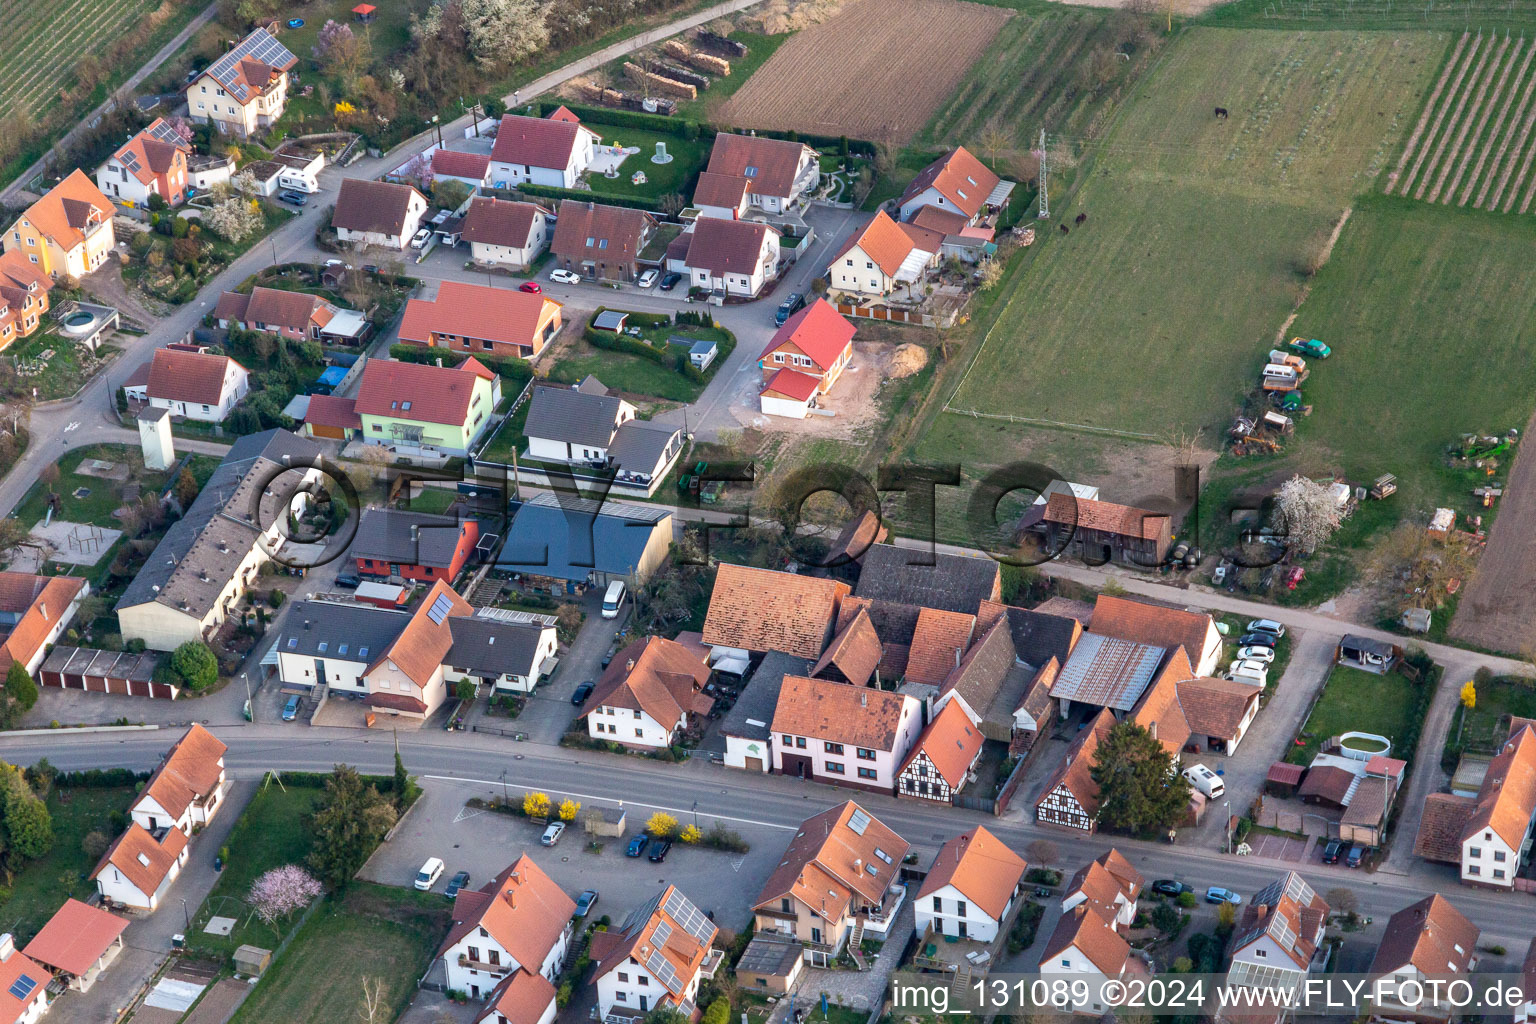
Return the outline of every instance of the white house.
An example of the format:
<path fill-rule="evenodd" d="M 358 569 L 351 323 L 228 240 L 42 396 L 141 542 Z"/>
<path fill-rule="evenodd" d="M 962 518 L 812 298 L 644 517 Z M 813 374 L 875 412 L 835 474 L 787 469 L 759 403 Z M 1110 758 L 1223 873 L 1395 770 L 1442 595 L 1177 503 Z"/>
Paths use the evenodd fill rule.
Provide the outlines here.
<path fill-rule="evenodd" d="M 700 217 L 690 233 L 685 264 L 690 287 L 704 289 L 712 294 L 742 298 L 755 298 L 766 284 L 773 279 L 779 262 L 780 232 L 764 223 Z"/>
<path fill-rule="evenodd" d="M 815 149 L 803 143 L 751 135 L 742 135 L 720 132 L 715 137 L 706 171 L 711 174 L 746 179 L 747 203 L 771 214 L 779 214 L 794 209 L 808 192 L 814 191 L 820 180 L 819 155 Z"/>
<path fill-rule="evenodd" d="M 1127 929 L 1135 919 L 1139 896 L 1145 884 L 1145 880 L 1118 851 L 1112 848 L 1078 871 L 1066 888 L 1061 904 L 1064 913 L 1081 904 L 1087 903 L 1118 930 Z"/>
<path fill-rule="evenodd" d="M 1328 954 L 1322 944 L 1330 908 L 1298 873 L 1290 871 L 1258 892 L 1244 906 L 1230 949 L 1230 964 L 1227 976 L 1228 984 L 1257 988 L 1286 987 L 1302 982 L 1313 967 L 1322 967 Z"/>
<path fill-rule="evenodd" d="M 188 182 L 188 160 L 193 148 L 164 118 L 158 118 L 132 137 L 99 167 L 96 173 L 96 183 L 102 193 L 127 206 L 142 208 L 148 206 L 152 195 L 158 195 L 170 205 L 178 205 L 185 199 Z"/>
<path fill-rule="evenodd" d="M 498 188 L 513 188 L 522 183 L 572 189 L 592 162 L 595 146 L 601 137 L 572 118 L 539 118 L 506 113 L 500 121 L 490 159 L 488 178 Z"/>
<path fill-rule="evenodd" d="M 598 1018 L 641 1018 L 651 1011 L 665 1008 L 692 1018 L 699 986 L 704 979 L 714 978 L 725 952 L 711 948 L 718 929 L 675 885 L 669 885 L 654 898 L 630 913 L 619 927 L 594 933 L 588 950 L 594 965 Z"/>
<path fill-rule="evenodd" d="M 534 387 L 525 426 L 528 459 L 613 469 L 616 483 L 653 488 L 682 454 L 682 428 L 638 419 L 636 406 L 614 395 L 595 377 L 590 376 L 577 385 L 569 387 Z"/>
<path fill-rule="evenodd" d="M 601 676 L 579 714 L 586 717 L 590 737 L 641 749 L 657 749 L 671 745 L 675 736 L 691 722 L 708 714 L 714 700 L 702 692 L 712 673 L 700 651 L 655 635 L 638 640 L 619 651 Z"/>
<path fill-rule="evenodd" d="M 264 28 L 257 28 L 192 80 L 185 89 L 189 115 L 195 121 L 211 123 L 224 133 L 246 137 L 272 126 L 284 113 L 290 72 L 297 66 L 298 59 Z"/>
<path fill-rule="evenodd" d="M 1489 764 L 1477 797 L 1461 830 L 1460 854 L 1461 880 L 1466 883 L 1510 890 L 1528 852 L 1536 817 L 1536 728 L 1517 722 L 1499 752 Z"/>
<path fill-rule="evenodd" d="M 489 197 L 477 197 L 472 200 L 464 218 L 460 238 L 469 244 L 472 258 L 476 263 L 522 269 L 531 266 L 548 247 L 553 232 L 551 211 L 534 203 L 504 201 Z"/>
<path fill-rule="evenodd" d="M 700 218 L 720 218 L 730 220 L 744 219 L 748 208 L 748 192 L 749 180 L 745 176 L 706 171 L 699 173 L 692 203 Z"/>
<path fill-rule="evenodd" d="M 923 937 L 931 929 L 935 934 L 988 943 L 995 939 L 1021 893 L 1027 863 L 984 827 L 977 827 L 944 843 L 925 879 L 914 904 L 917 933 Z"/>
<path fill-rule="evenodd" d="M 1111 922 L 1096 911 L 1091 904 L 1083 903 L 1064 913 L 1047 941 L 1041 956 L 1038 969 L 1042 979 L 1048 982 L 1058 979 L 1086 981 L 1090 987 L 1089 998 L 1070 1004 L 1076 1013 L 1101 1012 L 1105 1006 L 1097 985 L 1108 979 L 1116 979 L 1145 970 L 1143 963 L 1134 957 L 1126 939 L 1119 934 Z"/>
<path fill-rule="evenodd" d="M 1371 976 L 1387 983 L 1376 991 L 1386 996 L 1395 984 L 1424 982 L 1431 978 L 1448 978 L 1471 975 L 1478 963 L 1476 952 L 1481 930 L 1444 897 L 1436 893 L 1391 915 L 1369 970 Z M 1377 1001 L 1372 1007 L 1371 1020 L 1408 1024 L 1449 1021 L 1455 1011 L 1448 1001 L 1436 1003 L 1434 988 L 1424 986 L 1428 999 L 1409 1008 L 1390 998 Z M 1528 1004 L 1516 1011 L 1515 1020 L 1529 1019 Z M 1536 1001 L 1536 989 L 1526 986 L 1527 999 Z M 1527 980 L 1533 960 L 1528 954 L 1525 967 Z"/>
<path fill-rule="evenodd" d="M 103 899 L 113 904 L 151 912 L 159 907 L 166 893 L 187 862 L 189 849 L 187 835 L 176 828 L 166 827 L 159 839 L 135 820 L 108 849 L 92 874 Z"/>
<path fill-rule="evenodd" d="M 360 178 L 344 178 L 340 187 L 332 215 L 332 225 L 340 242 L 400 250 L 404 250 L 419 229 L 428 204 L 426 198 L 412 186 Z"/>
<path fill-rule="evenodd" d="M 124 390 L 128 397 L 147 403 L 150 408 L 167 408 L 173 415 L 206 422 L 222 422 L 249 391 L 249 372 L 231 357 L 213 353 L 166 348 L 155 349 L 146 380 L 125 385 Z"/>
<path fill-rule="evenodd" d="M 552 1004 L 553 985 L 569 949 L 575 905 L 568 895 L 525 853 L 498 875 L 477 890 L 463 889 L 455 896 L 451 928 L 437 954 L 446 968 L 447 987 L 468 993 L 472 999 L 485 999 L 510 976 L 525 974 L 544 980 Z M 516 993 L 524 1000 L 531 996 L 536 1005 L 544 986 L 530 985 Z"/>
<path fill-rule="evenodd" d="M 551 621 L 503 621 L 478 614 L 474 616 L 456 616 L 449 619 L 453 643 L 446 657 L 445 681 L 451 687 L 461 680 L 468 680 L 497 694 L 513 693 L 530 694 L 552 669 L 558 646 L 556 626 Z"/>
<path fill-rule="evenodd" d="M 928 166 L 915 177 L 899 200 L 900 217 L 904 221 L 911 220 L 922 208 L 930 206 L 960 214 L 971 224 L 976 224 L 990 212 L 1005 205 L 1014 183 L 1002 180 L 963 147 L 958 147 Z"/>
<path fill-rule="evenodd" d="M 48 1008 L 48 987 L 52 979 L 52 973 L 15 948 L 12 933 L 0 934 L 0 1020 L 10 1024 L 36 1024 Z"/>
<path fill-rule="evenodd" d="M 980 718 L 957 692 L 951 690 L 945 697 L 942 706 L 919 737 L 899 772 L 897 795 L 948 803 L 970 780 L 973 768 L 980 755 L 984 739 L 980 729 Z"/>
<path fill-rule="evenodd" d="M 898 224 L 882 210 L 860 231 L 851 236 L 830 262 L 827 269 L 827 279 L 833 289 L 862 296 L 885 297 L 900 286 L 917 284 L 938 262 L 942 239 L 937 233 L 911 224 Z"/>
<path fill-rule="evenodd" d="M 227 746 L 201 725 L 194 722 L 175 745 L 135 799 L 130 809 L 132 820 L 153 833 L 167 826 L 191 836 L 193 830 L 209 823 L 219 810 L 228 787 L 223 758 Z"/>
<path fill-rule="evenodd" d="M 782 774 L 892 794 L 900 767 L 922 728 L 921 704 L 912 696 L 823 680 L 786 675 L 782 685 L 772 724 L 773 770 Z"/>

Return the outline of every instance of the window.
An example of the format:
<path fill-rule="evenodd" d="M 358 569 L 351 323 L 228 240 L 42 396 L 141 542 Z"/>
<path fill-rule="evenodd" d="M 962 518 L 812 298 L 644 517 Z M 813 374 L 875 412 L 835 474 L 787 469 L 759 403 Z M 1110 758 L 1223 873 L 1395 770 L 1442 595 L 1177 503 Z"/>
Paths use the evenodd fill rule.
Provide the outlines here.
<path fill-rule="evenodd" d="M 621 971 L 618 975 L 619 982 L 627 984 L 629 980 L 627 973 Z"/>
<path fill-rule="evenodd" d="M 873 269 L 874 265 L 871 261 L 866 261 L 866 269 Z"/>
<path fill-rule="evenodd" d="M 938 896 L 933 896 L 933 906 L 932 908 L 934 912 L 942 912 L 942 899 Z"/>
<path fill-rule="evenodd" d="M 834 754 L 840 755 L 844 753 L 843 745 L 839 743 L 824 742 L 824 752 Z"/>
<path fill-rule="evenodd" d="M 964 917 L 967 913 L 967 902 L 963 901 L 957 901 L 957 912 L 959 916 Z"/>
<path fill-rule="evenodd" d="M 1481 848 L 1477 847 L 1471 847 L 1469 850 L 1469 856 L 1473 858 L 1481 858 Z"/>
<path fill-rule="evenodd" d="M 1466 871 L 1469 876 L 1476 876 L 1480 874 L 1480 867 L 1476 865 L 1471 865 L 1466 868 Z"/>
<path fill-rule="evenodd" d="M 638 709 L 633 710 L 633 717 L 639 720 L 642 716 L 642 712 Z"/>
<path fill-rule="evenodd" d="M 647 976 L 641 975 L 637 977 L 637 983 L 641 986 L 649 986 L 649 980 Z"/>
<path fill-rule="evenodd" d="M 855 752 L 859 760 L 876 760 L 876 752 L 868 748 L 859 747 Z"/>
<path fill-rule="evenodd" d="M 878 774 L 874 769 L 859 767 L 857 770 L 858 777 L 862 779 L 874 780 L 878 780 Z"/>
<path fill-rule="evenodd" d="M 1256 957 L 1263 958 L 1267 958 L 1267 950 L 1262 948 L 1258 948 L 1254 950 Z"/>
<path fill-rule="evenodd" d="M 829 761 L 825 763 L 825 771 L 831 774 L 836 774 L 841 775 L 845 774 L 845 770 L 844 765 L 838 762 Z"/>
<path fill-rule="evenodd" d="M 627 1002 L 627 993 L 623 991 L 617 991 L 615 994 L 615 1002 Z"/>
<path fill-rule="evenodd" d="M 846 261 L 846 265 L 850 267 L 854 266 L 854 262 L 852 258 L 848 258 Z"/>
<path fill-rule="evenodd" d="M 786 913 L 792 913 L 791 902 L 789 898 L 781 898 L 781 910 Z"/>
<path fill-rule="evenodd" d="M 796 737 L 796 745 L 797 749 L 806 749 L 807 745 L 807 740 L 803 737 Z"/>
<path fill-rule="evenodd" d="M 783 746 L 788 747 L 792 747 L 792 738 L 788 734 L 782 735 L 782 740 Z"/>
<path fill-rule="evenodd" d="M 473 961 L 479 961 L 480 957 L 479 947 L 471 946 L 468 949 L 468 958 Z"/>
<path fill-rule="evenodd" d="M 1494 852 L 1493 859 L 1497 862 L 1501 863 L 1506 861 L 1506 851 L 1499 850 Z"/>
<path fill-rule="evenodd" d="M 1505 878 L 1505 871 L 1502 869 L 1493 869 L 1493 877 L 1497 879 L 1501 879 Z"/>
<path fill-rule="evenodd" d="M 488 949 L 489 964 L 494 965 L 500 965 L 500 952 L 496 949 Z"/>
<path fill-rule="evenodd" d="M 1071 962 L 1069 958 L 1062 958 L 1060 962 L 1060 966 L 1064 968 L 1068 968 L 1071 966 Z"/>
<path fill-rule="evenodd" d="M 635 736 L 638 738 L 643 738 L 643 729 L 639 727 L 635 727 Z"/>

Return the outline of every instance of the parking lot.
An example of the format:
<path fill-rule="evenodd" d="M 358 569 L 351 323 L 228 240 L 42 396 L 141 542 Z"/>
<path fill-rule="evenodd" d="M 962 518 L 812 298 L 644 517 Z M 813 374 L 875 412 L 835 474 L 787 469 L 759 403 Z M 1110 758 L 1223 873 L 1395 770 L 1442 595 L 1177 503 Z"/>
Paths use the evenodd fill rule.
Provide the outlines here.
<path fill-rule="evenodd" d="M 674 844 L 663 864 L 625 856 L 627 840 L 643 828 L 648 810 L 631 814 L 624 837 L 600 839 L 600 851 L 590 850 L 591 839 L 573 823 L 554 849 L 540 846 L 541 826 L 505 813 L 467 809 L 464 802 L 472 796 L 488 797 L 499 793 L 474 784 L 423 780 L 424 793 L 392 840 L 379 848 L 361 872 L 361 877 L 388 885 L 407 886 L 428 857 L 440 857 L 447 866 L 433 890 L 441 894 L 456 871 L 469 870 L 472 888 L 480 886 L 525 852 L 572 896 L 589 887 L 601 893 L 596 915 L 608 915 L 615 923 L 671 881 L 704 911 L 711 912 L 722 930 L 735 931 L 745 926 L 757 894 L 777 863 L 792 833 L 788 829 L 731 824 L 753 848 L 747 855 Z M 713 822 L 701 815 L 699 826 L 707 831 Z"/>

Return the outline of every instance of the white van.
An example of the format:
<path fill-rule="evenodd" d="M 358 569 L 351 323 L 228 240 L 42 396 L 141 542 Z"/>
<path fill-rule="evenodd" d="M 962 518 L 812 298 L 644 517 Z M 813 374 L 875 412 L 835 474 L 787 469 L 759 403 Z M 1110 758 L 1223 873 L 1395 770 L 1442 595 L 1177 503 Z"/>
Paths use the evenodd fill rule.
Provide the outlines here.
<path fill-rule="evenodd" d="M 1195 764 L 1184 770 L 1183 776 L 1193 787 L 1210 799 L 1220 798 L 1224 793 L 1225 788 L 1223 780 L 1203 764 Z"/>
<path fill-rule="evenodd" d="M 1229 670 L 1229 674 L 1234 681 L 1244 682 L 1261 687 L 1267 686 L 1267 678 L 1268 666 L 1261 662 L 1249 659 L 1232 661 Z"/>
<path fill-rule="evenodd" d="M 1269 363 L 1264 367 L 1262 384 L 1266 390 L 1293 390 L 1299 386 L 1299 374 L 1295 367 L 1274 363 Z"/>
<path fill-rule="evenodd" d="M 622 580 L 614 580 L 609 585 L 606 591 L 601 611 L 601 616 L 606 619 L 612 619 L 617 617 L 626 597 L 626 586 Z"/>
<path fill-rule="evenodd" d="M 414 885 L 415 889 L 423 891 L 430 890 L 444 870 L 444 863 L 440 858 L 432 857 L 425 862 L 415 878 Z"/>

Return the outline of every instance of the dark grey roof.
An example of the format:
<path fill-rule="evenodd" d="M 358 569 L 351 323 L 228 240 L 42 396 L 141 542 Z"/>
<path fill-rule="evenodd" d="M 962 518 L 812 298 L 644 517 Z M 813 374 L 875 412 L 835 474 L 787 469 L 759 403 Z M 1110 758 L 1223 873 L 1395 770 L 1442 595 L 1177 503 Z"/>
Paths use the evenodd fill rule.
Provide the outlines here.
<path fill-rule="evenodd" d="M 619 311 L 605 310 L 598 313 L 592 322 L 592 326 L 596 329 L 600 329 L 617 331 L 622 327 L 627 318 L 627 314 Z"/>
<path fill-rule="evenodd" d="M 1346 634 L 1341 638 L 1340 645 L 1344 650 L 1373 654 L 1384 657 L 1391 657 L 1396 653 L 1393 644 L 1371 638 L 1353 634 Z"/>
<path fill-rule="evenodd" d="M 301 601 L 292 604 L 284 619 L 276 646 L 280 653 L 367 662 L 382 654 L 411 621 L 411 613 L 386 609 L 360 603 Z"/>
<path fill-rule="evenodd" d="M 769 977 L 785 976 L 792 973 L 803 954 L 803 945 L 790 937 L 764 931 L 755 935 L 742 955 L 735 969 L 738 977 L 748 978 L 752 976 Z"/>
<path fill-rule="evenodd" d="M 434 568 L 446 568 L 450 566 L 463 529 L 462 523 L 454 517 L 434 515 L 392 509 L 370 508 L 363 511 L 349 557 L 359 557 Z"/>
<path fill-rule="evenodd" d="M 1071 618 L 1010 606 L 1006 610 L 1017 659 L 1037 669 L 1054 656 L 1064 665 L 1071 652 L 1073 634 L 1076 628 L 1076 620 Z"/>
<path fill-rule="evenodd" d="M 582 393 L 603 396 L 609 395 L 609 389 L 594 375 L 589 374 L 574 388 Z"/>
<path fill-rule="evenodd" d="M 542 492 L 515 509 L 506 540 L 496 562 L 500 569 L 583 582 L 593 572 L 622 575 L 634 572 L 654 529 L 660 524 L 670 530 L 671 509 L 660 506 L 561 497 Z"/>
<path fill-rule="evenodd" d="M 217 518 L 259 458 L 275 463 L 303 464 L 321 456 L 322 450 L 317 443 L 276 428 L 237 439 L 183 517 L 172 524 L 143 567 L 129 584 L 115 607 L 120 609 L 153 601 L 161 597 L 177 566 L 192 548 L 206 527 Z M 234 527 L 236 520 L 225 517 L 221 521 Z M 242 528 L 254 537 L 254 529 L 241 523 Z"/>
<path fill-rule="evenodd" d="M 613 438 L 609 456 L 616 470 L 650 474 L 665 455 L 669 459 L 682 446 L 681 428 L 630 419 L 620 426 Z"/>
<path fill-rule="evenodd" d="M 875 600 L 869 606 L 867 610 L 871 620 L 882 643 L 909 645 L 915 634 L 916 625 L 922 609 L 918 606 L 891 601 Z"/>
<path fill-rule="evenodd" d="M 1009 671 L 1015 667 L 1015 652 L 1010 631 L 1006 623 L 998 621 L 976 641 L 944 681 L 944 691 L 956 690 L 978 715 L 985 716 Z"/>
<path fill-rule="evenodd" d="M 763 741 L 771 737 L 770 727 L 777 707 L 783 679 L 787 675 L 806 676 L 812 664 L 810 660 L 776 651 L 769 651 L 749 678 L 737 701 L 723 719 L 720 732 L 725 735 Z"/>
<path fill-rule="evenodd" d="M 888 544 L 875 544 L 865 553 L 855 594 L 860 597 L 897 602 L 948 611 L 975 614 L 981 601 L 996 598 L 1000 581 L 1000 565 L 991 558 L 963 556 L 901 548 Z M 913 564 L 931 560 L 933 564 Z"/>
<path fill-rule="evenodd" d="M 530 398 L 530 407 L 525 426 L 526 436 L 595 447 L 607 448 L 612 442 L 620 409 L 620 399 L 578 389 L 559 387 L 536 387 Z"/>
<path fill-rule="evenodd" d="M 453 643 L 444 661 L 455 668 L 490 674 L 509 674 L 528 676 L 534 674 L 534 660 L 543 631 L 550 628 L 541 624 L 502 622 L 476 617 L 458 616 L 448 619 Z"/>

